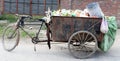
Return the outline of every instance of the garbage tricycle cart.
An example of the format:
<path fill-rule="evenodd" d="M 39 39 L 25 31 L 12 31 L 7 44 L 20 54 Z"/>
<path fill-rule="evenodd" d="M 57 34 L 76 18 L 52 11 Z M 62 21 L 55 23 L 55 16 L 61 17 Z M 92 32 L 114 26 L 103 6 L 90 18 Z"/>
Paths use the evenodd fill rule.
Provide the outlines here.
<path fill-rule="evenodd" d="M 79 58 L 86 58 L 92 55 L 97 50 L 98 46 L 98 42 L 101 42 L 102 38 L 103 40 L 103 35 L 100 31 L 100 27 L 102 20 L 102 18 L 97 18 L 81 17 L 67 17 L 63 16 L 65 17 L 61 16 L 53 16 L 52 15 L 50 24 L 49 28 L 50 26 L 51 35 L 52 35 L 51 39 L 56 42 L 68 42 L 68 48 L 70 52 L 74 57 Z"/>

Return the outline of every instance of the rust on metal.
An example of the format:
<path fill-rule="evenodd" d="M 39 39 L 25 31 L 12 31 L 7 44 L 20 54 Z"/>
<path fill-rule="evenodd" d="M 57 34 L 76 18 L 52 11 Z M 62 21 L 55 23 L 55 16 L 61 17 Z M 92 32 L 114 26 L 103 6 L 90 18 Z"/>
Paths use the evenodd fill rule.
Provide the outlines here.
<path fill-rule="evenodd" d="M 78 17 L 69 17 L 57 16 L 53 16 L 52 15 L 50 24 L 50 28 L 52 35 L 52 40 L 58 42 L 64 42 L 68 41 L 69 37 L 74 33 L 78 31 L 82 31 L 80 30 L 84 31 L 88 31 L 92 33 L 97 37 L 98 41 L 101 41 L 102 39 L 102 35 L 103 35 L 100 31 L 100 26 L 102 18 L 92 18 Z"/>

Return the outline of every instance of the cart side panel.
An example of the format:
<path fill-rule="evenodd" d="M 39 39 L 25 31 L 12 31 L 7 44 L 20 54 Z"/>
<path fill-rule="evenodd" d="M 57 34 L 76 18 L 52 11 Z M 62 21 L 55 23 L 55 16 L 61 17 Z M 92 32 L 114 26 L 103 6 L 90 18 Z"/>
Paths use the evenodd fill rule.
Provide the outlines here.
<path fill-rule="evenodd" d="M 52 33 L 52 40 L 58 42 L 64 42 L 68 41 L 69 37 L 75 32 L 83 30 L 84 32 L 84 30 L 92 32 L 97 38 L 100 38 L 101 37 L 100 26 L 101 22 L 101 18 L 90 18 L 76 17 L 66 17 L 58 16 L 54 16 L 50 18 L 52 19 L 50 20 L 52 20 L 50 25 L 50 29 Z M 102 39 L 98 39 L 98 41 L 100 40 Z"/>

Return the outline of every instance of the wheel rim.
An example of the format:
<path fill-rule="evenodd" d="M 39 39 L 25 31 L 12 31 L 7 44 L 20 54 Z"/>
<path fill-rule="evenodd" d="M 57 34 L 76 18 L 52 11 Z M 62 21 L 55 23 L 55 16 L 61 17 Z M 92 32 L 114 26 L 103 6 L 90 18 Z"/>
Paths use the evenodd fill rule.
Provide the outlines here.
<path fill-rule="evenodd" d="M 71 35 L 71 37 L 69 39 L 68 44 L 68 48 L 70 52 L 74 57 L 79 58 L 86 58 L 90 56 L 94 53 L 95 53 L 95 52 L 97 48 L 97 40 L 95 36 L 91 33 L 87 31 L 79 31 Z"/>
<path fill-rule="evenodd" d="M 5 30 L 3 34 L 3 43 L 2 41 L 4 49 L 7 51 L 12 51 L 17 45 L 19 41 L 19 31 L 17 30 L 15 31 L 13 27 L 14 26 L 8 26 Z M 13 35 L 13 36 L 10 35 L 14 34 Z"/>

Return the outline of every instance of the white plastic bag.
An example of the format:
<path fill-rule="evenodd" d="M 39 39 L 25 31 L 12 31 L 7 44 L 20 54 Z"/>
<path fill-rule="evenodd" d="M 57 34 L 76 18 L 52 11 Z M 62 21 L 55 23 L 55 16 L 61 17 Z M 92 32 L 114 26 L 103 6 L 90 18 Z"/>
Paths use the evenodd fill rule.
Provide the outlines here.
<path fill-rule="evenodd" d="M 100 30 L 102 33 L 107 33 L 109 29 L 108 30 L 108 26 L 107 19 L 106 21 L 104 17 L 102 20 L 102 21 L 101 25 Z"/>

